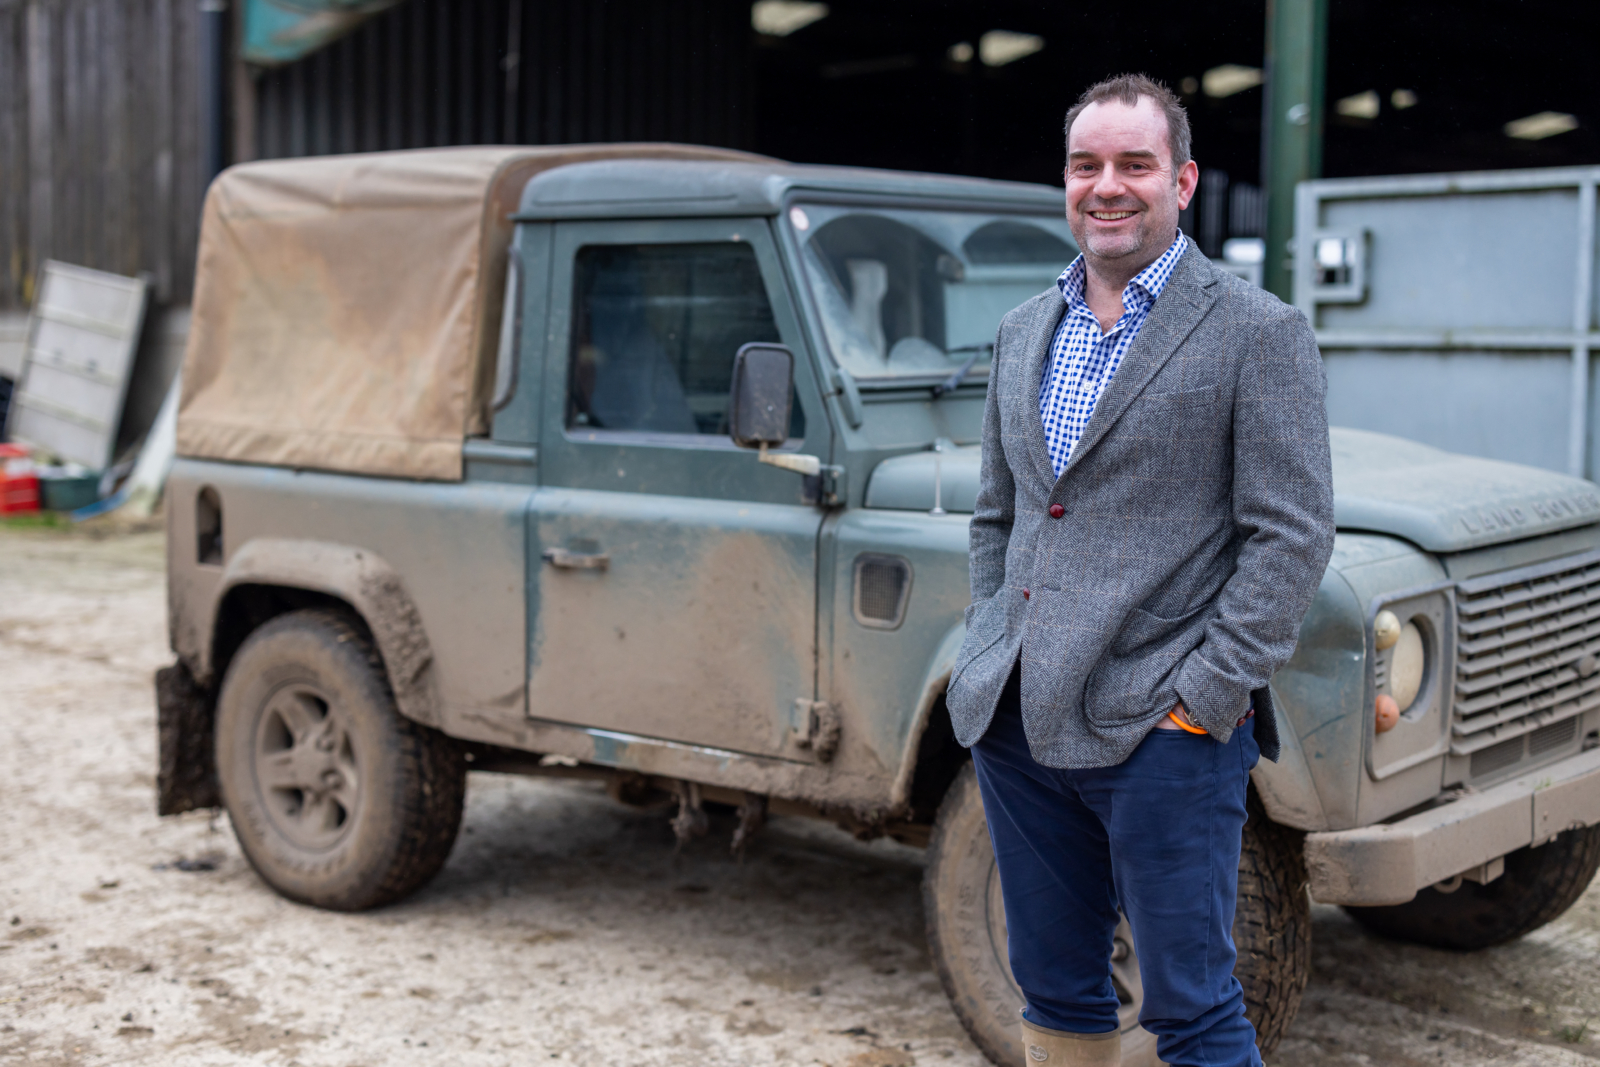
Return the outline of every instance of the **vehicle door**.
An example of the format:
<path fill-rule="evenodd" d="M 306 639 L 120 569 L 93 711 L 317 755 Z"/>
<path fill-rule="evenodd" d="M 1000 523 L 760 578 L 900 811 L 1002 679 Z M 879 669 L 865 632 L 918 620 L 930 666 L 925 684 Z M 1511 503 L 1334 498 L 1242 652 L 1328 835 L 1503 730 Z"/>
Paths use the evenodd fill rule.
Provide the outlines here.
<path fill-rule="evenodd" d="M 557 223 L 554 228 L 538 497 L 530 547 L 530 717 L 754 754 L 800 756 L 789 734 L 815 690 L 817 545 L 822 509 L 804 499 L 807 484 L 800 476 L 762 463 L 728 438 L 728 395 L 735 352 L 748 342 L 781 342 L 795 351 L 796 399 L 787 449 L 828 456 L 827 421 L 767 220 L 737 219 Z"/>

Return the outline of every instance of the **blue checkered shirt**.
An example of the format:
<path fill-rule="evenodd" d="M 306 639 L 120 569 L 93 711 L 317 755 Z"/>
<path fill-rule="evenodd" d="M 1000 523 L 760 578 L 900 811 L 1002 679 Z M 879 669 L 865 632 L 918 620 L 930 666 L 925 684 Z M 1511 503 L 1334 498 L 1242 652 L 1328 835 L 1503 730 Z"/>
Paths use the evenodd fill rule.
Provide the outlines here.
<path fill-rule="evenodd" d="M 1068 308 L 1053 339 L 1050 361 L 1046 365 L 1040 392 L 1040 411 L 1053 468 L 1058 478 L 1065 469 L 1103 392 L 1136 337 L 1188 243 L 1180 230 L 1174 242 L 1161 256 L 1133 278 L 1122 292 L 1123 314 L 1108 332 L 1102 332 L 1098 321 L 1084 299 L 1085 266 L 1082 254 L 1059 276 L 1057 284 Z"/>

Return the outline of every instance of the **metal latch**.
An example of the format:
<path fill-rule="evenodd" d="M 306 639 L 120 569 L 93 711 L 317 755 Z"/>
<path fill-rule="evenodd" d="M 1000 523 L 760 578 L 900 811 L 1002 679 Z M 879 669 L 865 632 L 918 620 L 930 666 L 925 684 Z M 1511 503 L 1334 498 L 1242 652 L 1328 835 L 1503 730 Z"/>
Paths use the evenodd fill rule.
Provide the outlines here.
<path fill-rule="evenodd" d="M 1367 298 L 1367 270 L 1371 232 L 1365 229 L 1352 230 L 1318 230 L 1309 235 L 1310 249 L 1308 268 L 1311 293 L 1316 303 L 1361 303 Z"/>
<path fill-rule="evenodd" d="M 811 751 L 819 762 L 828 763 L 837 751 L 841 729 L 838 713 L 829 703 L 801 698 L 795 700 L 796 716 L 800 724 L 792 729 L 792 738 L 797 747 Z"/>
<path fill-rule="evenodd" d="M 550 547 L 543 551 L 542 558 L 556 567 L 568 569 L 588 569 L 605 570 L 609 565 L 609 555 L 605 553 L 580 553 L 561 547 Z"/>

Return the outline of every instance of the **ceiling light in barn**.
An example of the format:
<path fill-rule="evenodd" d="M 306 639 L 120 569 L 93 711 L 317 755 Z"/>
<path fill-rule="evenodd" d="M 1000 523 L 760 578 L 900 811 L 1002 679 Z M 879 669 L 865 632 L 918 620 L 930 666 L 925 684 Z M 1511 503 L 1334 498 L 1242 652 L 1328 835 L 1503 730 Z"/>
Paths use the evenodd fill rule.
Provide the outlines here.
<path fill-rule="evenodd" d="M 1381 106 L 1379 96 L 1375 90 L 1366 91 L 1337 100 L 1335 107 L 1337 113 L 1343 116 L 1364 119 L 1373 119 L 1378 116 Z"/>
<path fill-rule="evenodd" d="M 1037 35 L 1001 30 L 990 30 L 979 38 L 978 53 L 983 64 L 992 67 L 999 67 L 1016 61 L 1038 52 L 1046 45 L 1044 39 Z"/>
<path fill-rule="evenodd" d="M 961 64 L 969 63 L 973 59 L 975 52 L 973 45 L 967 41 L 961 41 L 951 46 L 947 51 L 947 56 L 951 61 Z"/>
<path fill-rule="evenodd" d="M 779 37 L 787 36 L 826 17 L 829 13 L 827 4 L 802 0 L 758 0 L 751 7 L 751 25 L 758 33 Z"/>
<path fill-rule="evenodd" d="M 1261 85 L 1263 81 L 1263 72 L 1260 68 L 1231 64 L 1224 64 L 1206 71 L 1202 77 L 1202 85 L 1206 95 L 1215 98 L 1223 98 Z"/>
<path fill-rule="evenodd" d="M 1199 80 L 1191 76 L 1187 76 L 1182 79 L 1180 83 L 1180 91 L 1187 95 L 1192 95 L 1198 92 L 1200 88 L 1200 84 Z"/>
<path fill-rule="evenodd" d="M 1545 111 L 1506 123 L 1504 129 L 1506 135 L 1513 138 L 1529 140 L 1539 140 L 1565 133 L 1577 128 L 1578 120 L 1570 114 Z"/>
<path fill-rule="evenodd" d="M 1417 94 L 1413 90 L 1402 88 L 1397 88 L 1390 94 L 1391 105 L 1398 110 L 1403 110 L 1415 106 L 1418 102 Z"/>

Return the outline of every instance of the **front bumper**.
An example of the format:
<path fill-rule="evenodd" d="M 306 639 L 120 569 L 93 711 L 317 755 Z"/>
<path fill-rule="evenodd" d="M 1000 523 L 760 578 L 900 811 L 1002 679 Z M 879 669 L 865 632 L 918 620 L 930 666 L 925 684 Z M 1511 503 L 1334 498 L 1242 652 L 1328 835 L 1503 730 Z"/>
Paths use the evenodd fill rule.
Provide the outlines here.
<path fill-rule="evenodd" d="M 1312 897 L 1322 903 L 1373 906 L 1406 903 L 1422 888 L 1481 867 L 1513 851 L 1532 844 L 1544 844 L 1563 830 L 1600 823 L 1600 749 L 1594 749 L 1534 770 L 1521 777 L 1396 822 L 1342 831 L 1310 833 L 1305 840 L 1305 853 Z"/>

